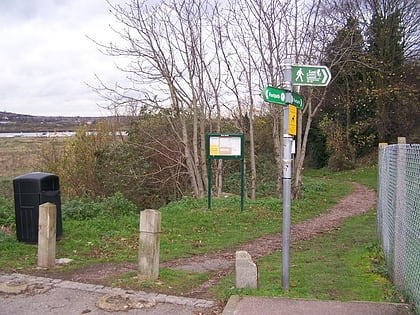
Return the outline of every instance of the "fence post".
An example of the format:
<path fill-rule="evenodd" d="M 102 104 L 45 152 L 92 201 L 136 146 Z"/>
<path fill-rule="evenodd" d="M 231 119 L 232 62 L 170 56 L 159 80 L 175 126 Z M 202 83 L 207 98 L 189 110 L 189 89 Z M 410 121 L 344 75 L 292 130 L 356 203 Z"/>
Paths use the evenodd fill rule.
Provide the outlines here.
<path fill-rule="evenodd" d="M 48 202 L 43 204 L 39 206 L 39 218 L 38 241 L 38 256 L 37 263 L 38 267 L 47 268 L 55 266 L 56 240 L 56 216 L 57 214 L 56 205 Z"/>
<path fill-rule="evenodd" d="M 149 209 L 140 212 L 140 225 L 139 248 L 139 277 L 143 280 L 156 280 L 159 276 L 159 264 L 160 244 L 161 222 L 161 212 L 155 210 Z"/>
<path fill-rule="evenodd" d="M 386 148 L 388 144 L 386 143 L 379 143 L 378 150 L 378 174 L 377 197 L 377 228 L 376 226 L 377 237 L 383 247 L 383 240 L 384 242 L 383 234 L 384 228 L 383 224 L 384 212 L 385 210 L 383 201 L 386 196 L 386 189 L 383 189 L 386 181 L 384 177 L 388 174 L 384 170 L 385 167 L 383 157 Z"/>
<path fill-rule="evenodd" d="M 406 208 L 406 170 L 407 166 L 406 153 L 406 141 L 405 137 L 398 137 L 396 181 L 396 192 L 395 215 L 394 262 L 394 271 L 393 273 L 395 285 L 400 288 L 405 284 L 405 271 L 406 239 L 406 229 L 407 225 L 406 214 L 407 209 Z"/>

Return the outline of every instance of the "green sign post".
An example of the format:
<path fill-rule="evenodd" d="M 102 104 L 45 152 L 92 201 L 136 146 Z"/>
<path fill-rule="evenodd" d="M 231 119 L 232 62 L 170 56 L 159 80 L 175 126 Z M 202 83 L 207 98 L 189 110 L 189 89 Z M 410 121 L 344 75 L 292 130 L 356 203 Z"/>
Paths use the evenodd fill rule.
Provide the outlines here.
<path fill-rule="evenodd" d="M 291 220 L 291 190 L 292 170 L 293 166 L 292 159 L 292 151 L 293 135 L 296 135 L 296 121 L 297 117 L 296 110 L 293 106 L 286 106 L 290 104 L 300 109 L 304 109 L 304 102 L 303 97 L 298 94 L 288 92 L 293 90 L 293 85 L 327 86 L 331 79 L 331 74 L 328 68 L 324 66 L 296 65 L 292 65 L 291 58 L 286 58 L 284 66 L 284 90 L 270 87 L 264 88 L 262 95 L 264 100 L 268 102 L 284 105 L 283 136 L 283 196 L 282 245 L 282 286 L 285 291 L 289 291 L 290 265 Z"/>
<path fill-rule="evenodd" d="M 244 202 L 244 154 L 245 150 L 244 141 L 244 134 L 230 134 L 210 133 L 206 135 L 206 154 L 208 165 L 208 209 L 212 208 L 211 207 L 211 195 L 212 177 L 212 173 L 211 160 L 215 159 L 234 160 L 241 160 L 241 171 L 240 169 L 241 177 L 241 201 L 240 208 L 243 212 Z"/>
<path fill-rule="evenodd" d="M 279 104 L 285 106 L 288 104 L 288 101 L 293 105 L 299 109 L 304 109 L 304 100 L 302 95 L 282 89 L 268 86 L 263 89 L 262 94 L 264 101 L 272 103 Z M 289 94 L 291 94 L 291 100 L 289 100 L 288 95 Z"/>
<path fill-rule="evenodd" d="M 327 86 L 331 79 L 331 74 L 329 70 L 326 66 L 299 65 L 292 65 L 292 85 L 319 86 Z"/>

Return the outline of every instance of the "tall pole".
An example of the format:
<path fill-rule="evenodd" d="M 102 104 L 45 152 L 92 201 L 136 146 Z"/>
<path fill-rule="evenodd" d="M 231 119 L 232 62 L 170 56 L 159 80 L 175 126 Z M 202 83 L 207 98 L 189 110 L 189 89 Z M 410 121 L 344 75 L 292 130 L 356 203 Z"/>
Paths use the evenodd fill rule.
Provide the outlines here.
<path fill-rule="evenodd" d="M 241 188 L 241 194 L 240 207 L 240 211 L 242 212 L 244 208 L 244 181 L 245 163 L 243 157 L 241 160 L 241 164 L 240 169 L 241 173 L 240 177 L 241 176 L 240 182 Z"/>
<path fill-rule="evenodd" d="M 293 138 L 289 133 L 289 105 L 284 107 L 283 136 L 283 189 L 283 193 L 282 197 L 283 201 L 283 214 L 282 237 L 282 282 L 283 290 L 287 291 L 289 290 L 290 268 L 290 256 L 291 212 L 291 189 L 292 167 L 292 144 Z M 286 104 L 292 104 L 292 64 L 291 59 L 285 59 L 284 82 L 284 88 L 288 91 L 286 94 Z"/>
<path fill-rule="evenodd" d="M 212 190 L 211 192 L 212 186 L 212 161 L 211 159 L 207 159 L 208 163 L 208 197 L 207 199 L 208 207 L 206 208 L 211 209 L 211 196 Z"/>

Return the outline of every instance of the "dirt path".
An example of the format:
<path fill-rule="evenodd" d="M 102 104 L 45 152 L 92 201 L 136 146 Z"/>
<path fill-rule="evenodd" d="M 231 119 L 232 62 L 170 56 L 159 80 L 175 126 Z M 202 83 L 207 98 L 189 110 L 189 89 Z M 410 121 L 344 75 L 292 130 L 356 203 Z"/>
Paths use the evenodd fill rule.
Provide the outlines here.
<path fill-rule="evenodd" d="M 190 294 L 192 296 L 204 296 L 209 289 L 223 277 L 233 271 L 235 251 L 240 250 L 244 250 L 248 252 L 254 260 L 278 250 L 281 250 L 282 238 L 281 232 L 276 234 L 267 235 L 232 249 L 201 256 L 197 256 L 186 259 L 180 259 L 162 264 L 163 266 L 176 269 L 188 270 L 200 272 L 200 269 L 205 268 L 209 271 L 219 271 L 209 280 L 193 290 Z M 353 183 L 355 190 L 350 194 L 346 196 L 327 213 L 318 216 L 292 225 L 291 230 L 291 241 L 292 243 L 309 239 L 317 235 L 337 228 L 346 218 L 362 214 L 371 209 L 375 204 L 376 200 L 376 196 L 375 192 L 358 183 Z"/>
<path fill-rule="evenodd" d="M 188 294 L 188 296 L 195 297 L 205 297 L 208 290 L 224 276 L 230 273 L 233 269 L 235 252 L 238 250 L 247 250 L 254 260 L 281 249 L 282 237 L 280 232 L 275 234 L 267 235 L 241 245 L 237 247 L 213 253 L 183 259 L 179 259 L 167 262 L 161 264 L 162 267 L 199 272 L 216 272 L 211 278 Z M 350 194 L 346 196 L 337 204 L 331 208 L 329 212 L 293 225 L 291 228 L 291 243 L 312 238 L 317 235 L 337 228 L 346 218 L 364 213 L 371 209 L 375 205 L 376 197 L 375 192 L 358 183 L 352 183 L 355 187 L 354 191 Z M 64 278 L 68 280 L 92 283 L 99 283 L 106 278 L 112 275 L 137 270 L 137 264 L 132 263 L 110 264 L 100 264 L 76 270 L 71 273 L 53 275 L 59 278 Z M 51 273 L 44 276 L 51 276 Z"/>

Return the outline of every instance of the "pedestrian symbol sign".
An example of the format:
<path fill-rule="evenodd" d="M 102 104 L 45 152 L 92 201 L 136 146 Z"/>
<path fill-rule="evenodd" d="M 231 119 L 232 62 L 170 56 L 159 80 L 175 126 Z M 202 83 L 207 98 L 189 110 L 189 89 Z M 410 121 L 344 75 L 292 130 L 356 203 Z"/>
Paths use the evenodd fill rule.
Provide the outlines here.
<path fill-rule="evenodd" d="M 297 65 L 292 65 L 292 84 L 296 85 L 317 86 L 327 86 L 331 79 L 331 74 L 328 68 L 324 66 Z"/>

